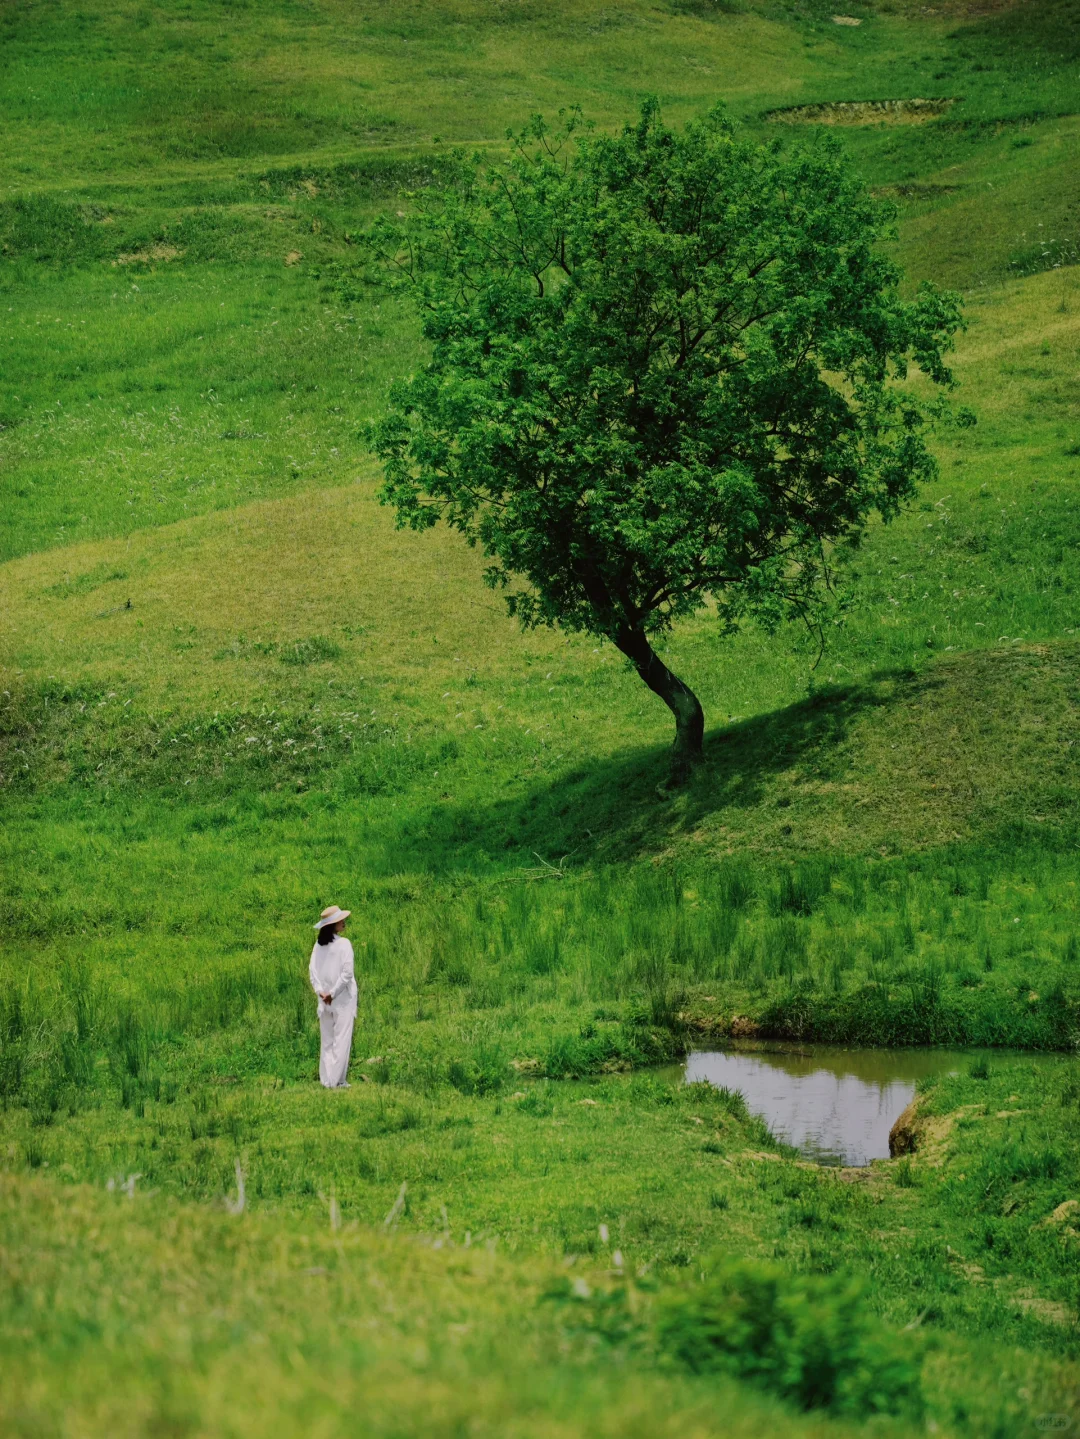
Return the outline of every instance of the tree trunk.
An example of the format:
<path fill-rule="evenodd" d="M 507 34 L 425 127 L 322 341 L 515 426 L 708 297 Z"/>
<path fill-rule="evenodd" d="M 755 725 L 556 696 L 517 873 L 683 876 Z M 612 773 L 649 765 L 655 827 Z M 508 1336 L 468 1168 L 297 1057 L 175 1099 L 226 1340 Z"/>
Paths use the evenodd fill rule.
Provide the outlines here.
<path fill-rule="evenodd" d="M 615 645 L 630 659 L 642 680 L 669 707 L 675 719 L 676 731 L 672 752 L 671 783 L 682 784 L 702 756 L 704 716 L 700 702 L 690 688 L 667 667 L 655 652 L 643 630 L 621 627 L 614 636 Z"/>

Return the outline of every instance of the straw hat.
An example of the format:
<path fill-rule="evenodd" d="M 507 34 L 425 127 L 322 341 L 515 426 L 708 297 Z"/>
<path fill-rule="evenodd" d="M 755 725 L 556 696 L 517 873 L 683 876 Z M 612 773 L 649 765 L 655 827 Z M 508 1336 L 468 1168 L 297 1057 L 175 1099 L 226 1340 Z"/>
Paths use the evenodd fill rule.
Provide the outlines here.
<path fill-rule="evenodd" d="M 324 909 L 319 919 L 313 927 L 318 931 L 329 925 L 333 925 L 349 917 L 350 911 L 344 910 L 335 905 L 331 905 Z"/>

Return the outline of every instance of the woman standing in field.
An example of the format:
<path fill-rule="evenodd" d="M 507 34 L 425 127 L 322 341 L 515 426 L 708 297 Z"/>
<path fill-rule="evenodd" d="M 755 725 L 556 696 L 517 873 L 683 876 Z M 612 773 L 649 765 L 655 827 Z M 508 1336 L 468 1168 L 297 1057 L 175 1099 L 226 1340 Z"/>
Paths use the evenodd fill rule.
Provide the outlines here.
<path fill-rule="evenodd" d="M 309 973 L 311 985 L 318 998 L 318 1012 L 321 1034 L 320 1081 L 327 1088 L 348 1087 L 347 1078 L 354 1022 L 357 1011 L 357 987 L 355 978 L 353 947 L 343 932 L 349 912 L 332 905 L 325 909 L 315 927 L 319 934 L 310 958 Z"/>

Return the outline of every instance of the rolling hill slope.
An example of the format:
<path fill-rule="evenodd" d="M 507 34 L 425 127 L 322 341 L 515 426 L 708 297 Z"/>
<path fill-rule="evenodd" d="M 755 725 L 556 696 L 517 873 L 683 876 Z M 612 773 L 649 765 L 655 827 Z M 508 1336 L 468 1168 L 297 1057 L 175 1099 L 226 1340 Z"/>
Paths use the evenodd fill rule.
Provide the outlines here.
<path fill-rule="evenodd" d="M 790 1044 L 973 1044 L 1073 1052 L 1080 1036 L 1080 734 L 1080 209 L 1080 6 L 857 4 L 841 25 L 817 0 L 442 1 L 420 5 L 35 0 L 0 16 L 0 614 L 0 1274 L 0 1352 L 16 1382 L 0 1396 L 0 1426 L 13 1434 L 335 1432 L 362 1406 L 374 1434 L 847 1434 L 843 1417 L 808 1418 L 744 1385 L 686 1373 L 660 1351 L 656 1315 L 732 1254 L 802 1277 L 862 1273 L 888 1344 L 921 1363 L 927 1416 L 942 1435 L 1002 1437 L 1076 1408 L 1077 1088 L 1068 1057 L 1046 1070 L 1005 1054 L 944 1078 L 919 1101 L 943 1137 L 934 1152 L 839 1174 L 796 1162 L 731 1095 L 694 1092 L 643 1070 L 732 1033 Z M 909 276 L 961 287 L 968 321 L 954 369 L 977 426 L 938 435 L 942 479 L 905 514 L 838 561 L 844 595 L 823 656 L 795 629 L 718 639 L 707 612 L 678 628 L 664 654 L 706 704 L 707 762 L 683 792 L 662 795 L 668 715 L 608 646 L 551 632 L 521 635 L 481 580 L 481 560 L 445 532 L 396 532 L 357 430 L 420 352 L 411 319 L 356 276 L 365 225 L 437 174 L 448 142 L 495 146 L 534 109 L 579 103 L 601 124 L 620 123 L 652 91 L 675 119 L 723 99 L 752 135 L 813 144 L 820 127 L 785 112 L 807 105 L 899 213 L 893 249 Z M 349 905 L 363 988 L 350 1093 L 312 1093 L 316 1043 L 304 966 L 311 917 L 332 899 Z M 838 103 L 922 100 L 931 105 L 841 114 Z"/>

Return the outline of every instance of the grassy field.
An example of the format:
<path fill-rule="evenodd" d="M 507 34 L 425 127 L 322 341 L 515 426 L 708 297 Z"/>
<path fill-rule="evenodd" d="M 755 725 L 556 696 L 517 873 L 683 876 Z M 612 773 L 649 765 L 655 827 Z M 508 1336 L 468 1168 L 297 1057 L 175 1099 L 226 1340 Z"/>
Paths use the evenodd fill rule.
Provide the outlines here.
<path fill-rule="evenodd" d="M 1080 391 L 1080 10 L 1072 0 L 1024 8 L 858 4 L 841 26 L 816 2 L 431 3 L 427 5 L 36 3 L 0 10 L 0 741 L 0 1428 L 11 1434 L 335 1432 L 364 1404 L 365 1432 L 379 1435 L 841 1433 L 874 1410 L 869 1398 L 804 1417 L 774 1375 L 694 1372 L 687 1343 L 708 1304 L 768 1278 L 807 1333 L 859 1313 L 850 1371 L 879 1376 L 888 1429 L 995 1435 L 1028 1432 L 1041 1415 L 1078 1419 L 1075 1199 L 1080 1196 L 1078 838 Z M 817 128 L 776 113 L 810 104 L 899 214 L 894 250 L 909 275 L 960 287 L 968 323 L 954 358 L 960 398 L 979 424 L 939 436 L 940 483 L 840 563 L 844 594 L 824 657 L 797 631 L 718 639 L 706 615 L 675 632 L 666 653 L 707 707 L 707 762 L 686 791 L 663 796 L 668 717 L 609 647 L 549 632 L 522 636 L 481 582 L 479 558 L 445 533 L 401 534 L 381 506 L 359 426 L 421 352 L 409 315 L 355 278 L 365 225 L 437 173 L 448 144 L 495 145 L 531 112 L 579 102 L 599 124 L 618 124 L 649 91 L 678 119 L 723 99 L 753 135 L 811 139 Z M 735 1032 L 860 1044 L 976 1044 L 1063 1052 L 1049 1070 L 1012 1055 L 926 1089 L 924 1148 L 865 1171 L 819 1171 L 778 1146 L 735 1096 L 672 1087 L 649 1067 Z M 310 918 L 332 899 L 350 907 L 362 981 L 352 1091 L 326 1095 L 313 1084 L 318 1042 L 305 968 Z M 838 101 L 948 100 L 926 112 L 844 112 Z M 827 1286 L 852 1273 L 868 1285 L 861 1311 Z M 769 1268 L 732 1280 L 731 1255 Z"/>
<path fill-rule="evenodd" d="M 348 1423 L 361 1403 L 365 1433 L 579 1434 L 761 1432 L 844 1434 L 842 1417 L 810 1422 L 750 1386 L 736 1392 L 712 1375 L 686 1375 L 665 1350 L 662 1321 L 727 1253 L 816 1277 L 850 1270 L 867 1276 L 876 1322 L 922 1370 L 924 1412 L 949 1433 L 1023 1433 L 1048 1412 L 1076 1422 L 1076 1371 L 1069 1325 L 1075 1302 L 1075 1239 L 1067 1221 L 1052 1217 L 1077 1158 L 1076 1085 L 1065 1062 L 1056 1081 L 1022 1063 L 996 1065 L 988 1078 L 958 1078 L 928 1095 L 935 1110 L 957 1113 L 949 1165 L 925 1157 L 861 1171 L 832 1171 L 783 1161 L 727 1100 L 641 1078 L 613 1077 L 577 1090 L 554 1084 L 492 1102 L 453 1094 L 406 1100 L 393 1084 L 318 1098 L 266 1084 L 153 1102 L 141 1117 L 86 1115 L 65 1131 L 71 1157 L 50 1178 L 2 1176 L 6 1425 L 11 1432 L 70 1432 L 72 1410 L 92 1432 L 253 1432 L 269 1423 L 287 1433 Z M 223 1186 L 236 1206 L 233 1141 L 248 1175 L 249 1213 L 191 1200 Z M 92 1147 L 99 1167 L 96 1187 L 71 1182 Z M 926 1432 L 907 1415 L 886 1422 L 891 1433 Z M 1058 1108 L 1072 1126 L 1064 1147 Z"/>

